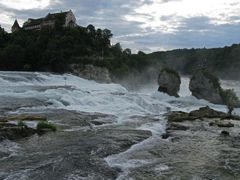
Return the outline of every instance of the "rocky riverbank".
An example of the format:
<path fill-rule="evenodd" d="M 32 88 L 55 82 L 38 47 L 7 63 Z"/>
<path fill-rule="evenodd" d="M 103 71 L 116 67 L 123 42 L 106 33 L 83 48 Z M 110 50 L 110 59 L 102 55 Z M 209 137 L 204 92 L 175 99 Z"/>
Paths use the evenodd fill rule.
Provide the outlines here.
<path fill-rule="evenodd" d="M 175 133 L 175 131 L 182 130 L 182 131 L 191 130 L 191 128 L 196 129 L 195 124 L 196 126 L 196 122 L 201 122 L 200 124 L 204 125 L 207 124 L 208 128 L 206 126 L 205 129 L 210 129 L 211 131 L 211 127 L 214 129 L 218 128 L 219 132 L 223 135 L 223 134 L 226 135 L 235 134 L 239 128 L 239 133 L 240 131 L 240 117 L 235 115 L 230 115 L 226 113 L 219 111 L 214 110 L 210 108 L 208 106 L 206 107 L 201 108 L 198 110 L 192 111 L 189 113 L 179 111 L 177 112 L 172 112 L 167 115 L 168 117 L 168 122 L 167 133 L 162 136 L 166 138 L 168 137 Z"/>

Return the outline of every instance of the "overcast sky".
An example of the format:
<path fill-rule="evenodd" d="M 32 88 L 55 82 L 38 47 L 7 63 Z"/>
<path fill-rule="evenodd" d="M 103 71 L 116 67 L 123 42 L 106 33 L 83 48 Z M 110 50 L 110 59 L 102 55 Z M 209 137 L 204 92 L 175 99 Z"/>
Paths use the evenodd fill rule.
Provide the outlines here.
<path fill-rule="evenodd" d="M 65 11 L 71 9 L 75 14 L 79 25 L 84 26 L 91 24 L 97 27 L 111 29 L 114 35 L 113 42 L 120 42 L 124 48 L 129 47 L 135 51 L 140 50 L 147 52 L 180 48 L 219 47 L 230 45 L 234 43 L 240 43 L 240 0 L 0 0 L 0 25 L 8 31 L 16 18 L 19 20 L 20 25 L 29 18 L 36 18 L 45 16 L 49 12 Z"/>

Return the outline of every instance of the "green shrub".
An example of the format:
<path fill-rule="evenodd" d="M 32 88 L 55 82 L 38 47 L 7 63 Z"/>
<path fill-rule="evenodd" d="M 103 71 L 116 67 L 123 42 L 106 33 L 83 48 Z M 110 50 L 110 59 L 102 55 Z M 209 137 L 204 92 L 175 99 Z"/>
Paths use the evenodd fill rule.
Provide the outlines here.
<path fill-rule="evenodd" d="M 55 125 L 51 123 L 44 121 L 42 121 L 38 123 L 37 126 L 37 130 L 49 129 L 53 131 L 56 131 L 57 129 Z"/>

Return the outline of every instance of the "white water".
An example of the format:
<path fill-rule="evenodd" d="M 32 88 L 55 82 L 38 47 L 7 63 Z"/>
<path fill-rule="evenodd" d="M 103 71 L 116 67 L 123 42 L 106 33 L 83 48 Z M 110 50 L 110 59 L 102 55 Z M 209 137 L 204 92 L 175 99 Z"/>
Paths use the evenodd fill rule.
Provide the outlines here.
<path fill-rule="evenodd" d="M 217 110 L 226 111 L 225 106 L 215 105 L 203 100 L 199 100 L 191 96 L 188 88 L 189 78 L 183 78 L 180 93 L 180 98 L 171 97 L 163 93 L 157 92 L 157 88 L 155 85 L 149 86 L 136 92 L 130 92 L 120 85 L 116 84 L 100 84 L 93 81 L 86 80 L 69 74 L 61 75 L 57 75 L 46 73 L 30 73 L 8 72 L 0 72 L 0 97 L 12 97 L 20 99 L 35 99 L 45 103 L 46 105 L 37 106 L 32 105 L 27 107 L 22 107 L 7 113 L 12 113 L 38 111 L 43 111 L 47 109 L 63 109 L 94 113 L 101 113 L 113 115 L 117 117 L 117 123 L 121 125 L 135 123 L 136 119 L 132 118 L 135 116 L 142 117 L 146 116 L 153 117 L 155 121 L 140 123 L 129 128 L 133 128 L 152 131 L 153 137 L 133 146 L 125 152 L 115 155 L 110 156 L 105 159 L 111 167 L 120 167 L 123 171 L 119 179 L 125 179 L 130 170 L 145 164 L 154 163 L 154 159 L 144 158 L 146 159 L 136 159 L 135 152 L 137 152 L 152 148 L 160 136 L 165 130 L 165 121 L 163 116 L 167 111 L 167 109 L 185 111 L 187 112 L 207 105 Z M 240 89 L 237 82 L 231 81 L 223 81 L 223 87 L 234 88 L 240 95 Z M 164 165 L 164 164 L 155 167 L 158 172 L 169 168 Z M 7 149 L 3 146 L 0 146 L 0 151 L 4 152 Z M 14 154 L 16 148 L 12 144 Z M 235 113 L 240 114 L 239 108 Z"/>

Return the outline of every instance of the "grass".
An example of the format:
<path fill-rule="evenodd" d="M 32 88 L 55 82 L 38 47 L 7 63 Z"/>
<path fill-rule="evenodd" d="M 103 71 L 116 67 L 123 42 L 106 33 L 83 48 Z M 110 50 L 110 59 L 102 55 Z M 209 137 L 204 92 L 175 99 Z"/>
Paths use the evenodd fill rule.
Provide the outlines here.
<path fill-rule="evenodd" d="M 38 123 L 37 126 L 37 130 L 49 129 L 55 132 L 57 129 L 55 125 L 51 123 L 44 121 L 42 121 Z"/>

